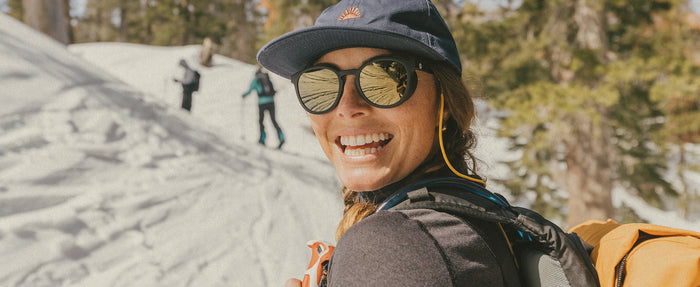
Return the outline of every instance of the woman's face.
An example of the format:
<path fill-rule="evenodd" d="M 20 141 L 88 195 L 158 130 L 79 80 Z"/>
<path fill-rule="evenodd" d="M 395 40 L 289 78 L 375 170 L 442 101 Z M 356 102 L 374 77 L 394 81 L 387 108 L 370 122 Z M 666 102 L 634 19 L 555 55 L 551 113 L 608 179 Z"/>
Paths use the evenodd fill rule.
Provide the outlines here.
<path fill-rule="evenodd" d="M 420 165 L 430 153 L 436 134 L 439 106 L 433 75 L 422 71 L 416 71 L 418 78 L 416 90 L 408 100 L 396 107 L 384 109 L 371 106 L 359 94 L 354 83 L 354 75 L 347 75 L 340 101 L 336 108 L 324 114 L 309 114 L 312 126 L 323 150 L 336 169 L 340 179 L 345 186 L 356 191 L 366 191 L 375 190 L 404 178 Z M 334 65 L 340 70 L 357 69 L 366 61 L 377 56 L 391 54 L 387 50 L 368 48 L 348 48 L 330 52 L 321 57 L 316 63 L 326 63 Z M 360 138 L 380 138 L 379 142 L 374 141 L 370 144 L 357 145 Z M 380 140 L 385 137 L 391 140 Z"/>

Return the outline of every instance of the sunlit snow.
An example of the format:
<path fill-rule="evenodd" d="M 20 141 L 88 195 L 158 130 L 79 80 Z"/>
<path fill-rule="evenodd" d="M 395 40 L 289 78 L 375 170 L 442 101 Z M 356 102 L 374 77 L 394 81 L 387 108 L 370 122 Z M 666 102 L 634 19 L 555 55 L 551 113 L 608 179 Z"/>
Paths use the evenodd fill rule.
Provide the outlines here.
<path fill-rule="evenodd" d="M 0 116 L 0 286 L 282 286 L 287 278 L 302 275 L 311 252 L 304 244 L 310 239 L 333 240 L 333 233 L 342 209 L 338 192 L 340 186 L 331 165 L 320 154 L 303 112 L 295 106 L 295 97 L 281 96 L 279 118 L 289 140 L 282 151 L 257 145 L 257 107 L 253 96 L 242 102 L 240 96 L 256 67 L 221 57 L 215 58 L 216 67 L 201 70 L 203 75 L 202 92 L 196 95 L 193 113 L 189 114 L 179 108 L 180 91 L 170 77 L 177 76 L 179 57 L 196 57 L 197 46 L 170 49 L 113 44 L 100 47 L 76 47 L 73 53 L 4 15 L 0 16 L 0 96 L 4 101 Z M 103 63 L 96 68 L 80 57 L 88 57 L 90 49 L 104 49 Z M 143 83 L 127 83 L 104 71 L 124 69 Z"/>

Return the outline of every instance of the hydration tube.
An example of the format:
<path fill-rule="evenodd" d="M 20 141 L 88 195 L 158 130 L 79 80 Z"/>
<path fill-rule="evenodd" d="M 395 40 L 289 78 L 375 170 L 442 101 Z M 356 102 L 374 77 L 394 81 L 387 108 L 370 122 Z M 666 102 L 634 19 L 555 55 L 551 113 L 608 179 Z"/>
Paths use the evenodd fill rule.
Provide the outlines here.
<path fill-rule="evenodd" d="M 408 193 L 415 190 L 426 187 L 453 187 L 463 189 L 493 202 L 504 207 L 510 207 L 509 203 L 501 197 L 491 192 L 479 185 L 469 180 L 465 180 L 461 178 L 449 177 L 441 177 L 439 178 L 434 178 L 421 181 L 401 188 L 392 194 L 379 205 L 376 210 L 388 210 L 407 198 Z"/>
<path fill-rule="evenodd" d="M 460 177 L 480 184 L 485 188 L 486 184 L 483 180 L 465 175 L 456 170 L 451 164 L 447 157 L 443 142 L 442 127 L 443 123 L 444 107 L 444 95 L 441 91 L 440 96 L 441 100 L 440 107 L 440 111 L 439 126 L 438 131 L 439 143 L 442 155 L 446 164 L 452 172 L 456 175 Z"/>

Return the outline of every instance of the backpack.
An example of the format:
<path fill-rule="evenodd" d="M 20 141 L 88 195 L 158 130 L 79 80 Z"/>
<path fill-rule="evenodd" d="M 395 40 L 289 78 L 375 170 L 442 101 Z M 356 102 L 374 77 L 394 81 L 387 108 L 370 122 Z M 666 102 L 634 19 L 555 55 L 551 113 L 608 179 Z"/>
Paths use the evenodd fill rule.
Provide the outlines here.
<path fill-rule="evenodd" d="M 511 247 L 510 253 L 515 257 L 521 284 L 525 286 L 600 286 L 596 270 L 583 241 L 576 234 L 566 233 L 553 223 L 545 219 L 537 213 L 529 209 L 512 206 L 502 197 L 469 180 L 453 177 L 430 179 L 399 189 L 382 203 L 376 210 L 430 209 L 448 213 L 461 218 L 477 219 L 498 224 Z"/>
<path fill-rule="evenodd" d="M 274 96 L 276 93 L 273 84 L 272 84 L 268 74 L 263 72 L 261 72 L 256 74 L 256 79 L 257 77 L 258 81 L 262 88 L 262 94 L 259 96 Z"/>
<path fill-rule="evenodd" d="M 192 83 L 193 89 L 193 91 L 198 91 L 200 87 L 200 80 L 201 76 L 199 72 L 195 70 L 194 73 L 194 79 Z"/>
<path fill-rule="evenodd" d="M 598 221 L 587 221 L 573 228 L 583 239 L 594 246 L 591 256 L 599 273 L 601 285 L 605 287 L 620 286 L 684 286 L 693 287 L 700 286 L 700 233 L 692 231 L 651 224 L 637 223 L 620 224 L 612 220 L 606 222 Z"/>

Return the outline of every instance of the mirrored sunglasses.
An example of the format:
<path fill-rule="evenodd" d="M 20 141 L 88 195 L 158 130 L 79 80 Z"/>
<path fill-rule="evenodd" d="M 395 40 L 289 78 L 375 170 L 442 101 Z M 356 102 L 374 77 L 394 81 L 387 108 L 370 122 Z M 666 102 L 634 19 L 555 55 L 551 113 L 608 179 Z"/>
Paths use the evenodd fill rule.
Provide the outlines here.
<path fill-rule="evenodd" d="M 340 70 L 331 64 L 319 64 L 303 70 L 292 77 L 298 98 L 303 108 L 308 112 L 314 114 L 322 114 L 333 110 L 339 103 L 347 75 L 354 75 L 356 89 L 364 100 L 372 106 L 380 108 L 389 108 L 397 106 L 406 101 L 414 92 L 417 82 L 416 70 L 430 72 L 421 62 L 408 60 L 389 56 L 380 56 L 371 59 L 362 64 L 358 69 Z"/>

